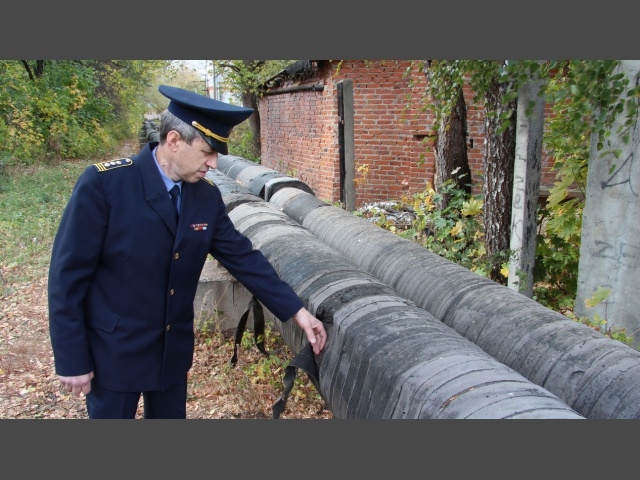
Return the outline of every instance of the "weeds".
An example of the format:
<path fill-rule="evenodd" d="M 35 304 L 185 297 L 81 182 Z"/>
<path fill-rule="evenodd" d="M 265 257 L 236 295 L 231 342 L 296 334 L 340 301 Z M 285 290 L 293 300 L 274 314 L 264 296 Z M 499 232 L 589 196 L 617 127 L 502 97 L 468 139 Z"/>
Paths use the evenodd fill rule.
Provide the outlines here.
<path fill-rule="evenodd" d="M 234 350 L 235 333 L 231 331 L 204 329 L 197 330 L 196 349 L 201 353 L 196 357 L 209 359 L 210 363 L 193 365 L 191 376 L 191 384 L 196 395 L 204 395 L 198 392 L 213 391 L 220 395 L 235 397 L 239 405 L 244 405 L 244 410 L 255 409 L 256 415 L 264 418 L 284 389 L 283 378 L 285 370 L 293 356 L 277 329 L 267 322 L 264 332 L 264 339 L 255 339 L 253 331 L 245 330 L 240 343 L 237 362 L 235 366 L 230 363 Z M 310 417 L 326 412 L 326 404 L 312 382 L 299 375 L 295 381 L 287 405 L 301 401 L 309 410 Z M 269 355 L 265 355 L 256 348 L 256 340 L 263 340 Z M 285 418 L 289 408 L 284 413 Z"/>
<path fill-rule="evenodd" d="M 75 180 L 88 164 L 76 161 L 62 162 L 54 167 L 45 165 L 17 166 L 5 166 L 5 173 L 0 179 L 2 183 L 0 190 L 0 267 L 2 278 L 0 285 L 0 296 L 14 283 L 39 277 L 45 274 L 48 268 L 52 244 L 64 208 L 71 193 Z"/>
<path fill-rule="evenodd" d="M 597 331 L 598 331 L 611 338 L 619 341 L 627 345 L 632 346 L 633 340 L 633 333 L 628 335 L 625 328 L 618 328 L 610 325 L 606 317 L 606 312 L 604 318 L 597 313 L 591 318 L 584 316 L 578 317 L 573 311 L 569 311 L 564 315 L 577 322 L 584 324 Z M 604 302 L 606 308 L 606 302 L 611 292 L 609 288 L 598 287 L 591 297 L 585 301 L 585 306 L 589 308 L 594 308 Z"/>
<path fill-rule="evenodd" d="M 401 228 L 383 212 L 368 216 L 376 225 L 422 245 L 431 251 L 482 276 L 487 277 L 492 264 L 501 264 L 501 274 L 507 279 L 510 251 L 502 252 L 492 258 L 486 252 L 484 245 L 482 202 L 480 196 L 470 196 L 451 179 L 441 185 L 436 192 L 429 183 L 423 191 L 394 203 L 393 207 L 387 206 L 387 210 L 410 211 L 415 216 L 410 226 Z M 634 332 L 630 336 L 625 329 L 611 326 L 608 320 L 595 314 L 594 318 L 578 317 L 573 311 L 576 289 L 579 258 L 579 224 L 574 221 L 579 215 L 573 202 L 567 201 L 562 205 L 567 211 L 566 215 L 552 216 L 548 208 L 539 209 L 539 225 L 546 225 L 538 232 L 538 237 L 534 278 L 534 299 L 543 305 L 614 339 L 631 346 Z M 605 289 L 598 289 L 586 303 L 589 308 L 606 301 L 608 294 Z M 364 216 L 359 210 L 355 215 Z"/>

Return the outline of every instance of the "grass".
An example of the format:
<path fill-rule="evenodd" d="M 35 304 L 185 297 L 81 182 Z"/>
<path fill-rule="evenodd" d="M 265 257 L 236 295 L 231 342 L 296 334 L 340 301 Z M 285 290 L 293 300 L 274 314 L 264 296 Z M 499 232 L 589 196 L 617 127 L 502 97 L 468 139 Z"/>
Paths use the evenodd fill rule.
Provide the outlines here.
<path fill-rule="evenodd" d="M 54 166 L 48 165 L 20 165 L 4 166 L 0 179 L 0 296 L 16 282 L 32 281 L 46 274 L 49 263 L 52 244 L 65 206 L 71 194 L 75 181 L 80 174 L 91 162 L 85 161 L 61 161 Z"/>

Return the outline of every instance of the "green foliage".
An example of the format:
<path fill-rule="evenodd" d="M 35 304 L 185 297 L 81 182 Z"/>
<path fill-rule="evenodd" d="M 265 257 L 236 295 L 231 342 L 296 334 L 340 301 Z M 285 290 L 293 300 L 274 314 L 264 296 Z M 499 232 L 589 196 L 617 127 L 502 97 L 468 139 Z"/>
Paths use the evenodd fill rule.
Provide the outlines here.
<path fill-rule="evenodd" d="M 601 140 L 608 138 L 615 120 L 620 117 L 624 118 L 622 129 L 615 132 L 624 135 L 624 130 L 637 118 L 638 112 L 637 102 L 638 86 L 630 86 L 619 70 L 619 61 L 559 61 L 548 63 L 545 70 L 550 78 L 546 87 L 547 101 L 551 102 L 552 114 L 545 121 L 544 146 L 553 159 L 556 178 L 545 206 L 539 210 L 538 221 L 539 228 L 534 273 L 534 295 L 539 302 L 553 309 L 572 308 L 577 291 L 577 282 L 582 222 L 592 135 L 596 133 Z M 607 153 L 602 140 L 597 146 L 603 155 Z"/>
<path fill-rule="evenodd" d="M 585 300 L 585 305 L 589 308 L 593 308 L 595 307 L 604 301 L 610 296 L 611 290 L 608 288 L 598 287 L 594 293 L 592 294 L 591 298 Z"/>
<path fill-rule="evenodd" d="M 455 108 L 459 90 L 468 82 L 472 89 L 474 102 L 485 106 L 488 119 L 498 114 L 503 129 L 508 128 L 513 112 L 512 108 L 499 109 L 495 112 L 486 101 L 488 93 L 495 83 L 506 84 L 506 91 L 502 99 L 504 107 L 516 99 L 519 86 L 533 75 L 540 74 L 541 67 L 538 61 L 527 61 L 509 62 L 505 60 L 431 60 L 421 67 L 428 73 L 429 82 L 427 88 L 427 95 L 426 106 L 435 113 L 436 119 L 434 124 L 439 125 L 451 112 Z"/>
<path fill-rule="evenodd" d="M 419 67 L 427 72 L 429 80 L 427 87 L 426 107 L 435 113 L 436 117 L 435 124 L 440 124 L 444 118 L 446 118 L 455 107 L 457 100 L 458 91 L 464 86 L 467 73 L 468 65 L 468 61 L 446 60 L 431 60 Z"/>
<path fill-rule="evenodd" d="M 626 329 L 610 326 L 606 316 L 604 318 L 595 313 L 593 319 L 585 316 L 577 317 L 571 310 L 564 315 L 573 320 L 586 325 L 595 330 L 600 332 L 609 337 L 630 346 L 633 344 L 633 334 L 627 334 Z M 598 287 L 594 292 L 590 298 L 585 300 L 585 305 L 589 308 L 593 308 L 605 301 L 606 302 L 611 292 L 610 288 Z"/>
<path fill-rule="evenodd" d="M 460 188 L 456 177 L 457 169 L 452 172 L 454 177 L 447 180 L 435 190 L 430 184 L 421 192 L 392 203 L 392 208 L 399 211 L 409 211 L 413 213 L 414 218 L 409 227 L 398 228 L 397 223 L 389 218 L 381 211 L 373 214 L 360 211 L 354 212 L 356 216 L 365 217 L 373 223 L 402 237 L 420 244 L 437 254 L 487 278 L 492 265 L 501 265 L 500 273 L 506 280 L 508 273 L 509 250 L 491 255 L 486 251 L 484 240 L 483 211 L 482 195 L 469 195 L 464 189 Z M 461 174 L 458 178 L 465 177 Z"/>
<path fill-rule="evenodd" d="M 0 86 L 0 158 L 5 158 L 7 163 L 33 163 L 37 161 L 53 161 L 65 158 L 93 158 L 103 155 L 108 156 L 120 139 L 133 138 L 140 127 L 140 120 L 145 107 L 138 99 L 143 87 L 153 81 L 154 74 L 163 63 L 159 61 L 73 60 L 54 60 L 22 61 L 9 60 L 0 62 L 0 76 L 4 79 Z"/>
<path fill-rule="evenodd" d="M 249 126 L 248 122 L 243 122 L 235 127 L 234 127 L 230 135 L 228 147 L 229 149 L 229 154 L 241 157 L 255 162 L 260 164 L 260 152 L 257 152 L 252 141 L 253 137 L 250 126 Z"/>
<path fill-rule="evenodd" d="M 257 362 L 243 365 L 243 369 L 253 383 L 266 383 L 278 390 L 282 389 L 282 379 L 289 361 L 276 354 L 266 355 L 262 355 Z M 281 351 L 288 351 L 288 347 L 279 333 L 271 324 L 266 323 L 265 326 L 263 342 L 267 351 L 277 353 Z M 295 397 L 310 394 L 314 395 L 318 399 L 321 397 L 309 380 L 307 383 L 302 375 L 297 375 L 294 382 L 294 387 L 291 391 L 291 396 Z M 248 350 L 256 347 L 256 340 L 252 331 L 246 330 L 243 334 L 241 341 L 241 348 Z"/>
<path fill-rule="evenodd" d="M 145 105 L 148 112 L 154 114 L 159 114 L 169 105 L 169 99 L 159 92 L 158 85 L 165 84 L 189 90 L 199 94 L 203 94 L 204 80 L 201 74 L 182 61 L 178 60 L 166 62 L 157 71 L 154 84 L 150 84 L 142 91 L 140 96 L 141 104 Z"/>
<path fill-rule="evenodd" d="M 555 115 L 562 114 L 562 119 L 572 131 L 589 132 L 598 136 L 597 150 L 603 155 L 615 153 L 605 148 L 612 132 L 629 141 L 629 129 L 635 124 L 638 117 L 638 99 L 640 91 L 637 80 L 631 83 L 621 70 L 619 60 L 592 60 L 590 61 L 568 61 L 552 63 L 553 71 L 559 73 L 551 78 L 548 99 L 556 105 Z M 612 131 L 613 123 L 620 118 L 624 120 L 616 131 Z M 554 128 L 562 128 L 556 124 Z"/>
<path fill-rule="evenodd" d="M 547 206 L 538 209 L 538 232 L 536 244 L 535 263 L 533 272 L 534 288 L 534 298 L 542 304 L 555 310 L 573 307 L 577 291 L 577 282 L 579 261 L 582 214 L 584 200 L 574 198 L 552 205 L 548 201 Z"/>
<path fill-rule="evenodd" d="M 256 96 L 260 95 L 262 86 L 267 80 L 286 68 L 289 65 L 295 60 L 213 60 L 212 63 L 216 72 L 223 73 L 222 87 L 237 94 L 248 93 Z"/>
<path fill-rule="evenodd" d="M 12 165 L 4 167 L 5 173 L 0 179 L 0 205 L 0 271 L 4 277 L 0 279 L 0 294 L 14 282 L 30 277 L 44 275 L 47 271 L 52 243 L 63 211 L 77 177 L 88 164 L 84 162 L 69 161 L 52 168 L 43 164 L 33 165 Z"/>
<path fill-rule="evenodd" d="M 576 294 L 582 220 L 588 168 L 593 134 L 599 141 L 594 144 L 601 156 L 610 155 L 617 159 L 620 152 L 608 143 L 612 133 L 619 135 L 627 143 L 630 139 L 630 129 L 637 123 L 639 111 L 640 83 L 637 78 L 630 82 L 623 73 L 618 60 L 530 60 L 504 61 L 432 60 L 421 66 L 429 76 L 427 105 L 436 115 L 436 125 L 447 116 L 455 104 L 457 89 L 468 81 L 476 103 L 482 103 L 493 82 L 497 79 L 508 87 L 503 99 L 505 104 L 515 99 L 521 85 L 534 78 L 545 80 L 539 93 L 551 107 L 553 113 L 545 118 L 544 149 L 553 158 L 556 181 L 550 190 L 547 203 L 538 212 L 538 232 L 534 276 L 534 299 L 554 310 L 572 308 Z M 486 111 L 487 117 L 498 114 L 505 121 L 512 111 Z M 612 127 L 617 120 L 621 126 L 614 132 Z"/>
<path fill-rule="evenodd" d="M 548 120 L 545 143 L 551 154 L 559 160 L 567 154 L 588 160 L 590 134 L 598 134 L 597 148 L 603 155 L 617 152 L 605 149 L 614 121 L 619 118 L 624 119 L 616 133 L 629 141 L 630 129 L 637 122 L 640 91 L 638 81 L 630 82 L 620 69 L 620 62 L 616 60 L 561 60 L 545 61 L 523 60 L 514 61 L 480 60 L 432 60 L 421 66 L 429 74 L 428 101 L 427 105 L 436 115 L 436 125 L 449 114 L 455 105 L 458 89 L 468 81 L 474 94 L 474 102 L 482 103 L 495 78 L 509 86 L 503 98 L 505 105 L 516 98 L 521 85 L 533 78 L 540 78 L 548 81 L 548 85 L 543 85 L 539 95 L 546 95 L 546 101 L 553 106 L 553 115 Z M 500 112 L 501 120 L 507 121 L 512 111 Z M 497 112 L 486 112 L 491 116 Z"/>
<path fill-rule="evenodd" d="M 383 214 L 376 223 L 380 226 L 419 243 L 435 253 L 464 267 L 482 276 L 487 276 L 490 268 L 494 261 L 487 253 L 484 244 L 483 213 L 483 204 L 481 196 L 470 196 L 462 189 L 458 187 L 454 179 L 448 179 L 435 190 L 428 184 L 424 191 L 414 194 L 411 199 L 404 199 L 403 203 L 416 215 L 410 229 L 396 232 L 395 227 L 387 222 Z M 508 259 L 508 252 L 498 254 L 495 261 L 503 265 Z M 505 278 L 508 273 L 508 266 L 503 268 Z M 448 202 L 442 202 L 446 196 Z"/>

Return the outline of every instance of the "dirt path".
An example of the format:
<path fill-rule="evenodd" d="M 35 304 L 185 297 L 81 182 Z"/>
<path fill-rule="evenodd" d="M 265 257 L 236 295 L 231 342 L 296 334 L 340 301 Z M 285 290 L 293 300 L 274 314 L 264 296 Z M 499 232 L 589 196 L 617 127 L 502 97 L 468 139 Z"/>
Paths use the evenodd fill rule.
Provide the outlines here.
<path fill-rule="evenodd" d="M 46 277 L 31 283 L 18 285 L 14 292 L 1 299 L 2 307 L 0 314 L 0 419 L 10 418 L 35 419 L 87 418 L 83 397 L 74 397 L 62 389 L 55 374 L 49 336 L 46 289 Z M 236 368 L 230 368 L 229 361 L 234 352 L 231 336 L 220 333 L 199 334 L 190 378 L 188 418 L 195 419 L 255 418 L 272 418 L 271 407 L 282 392 L 278 383 L 284 373 L 282 369 L 274 374 L 265 374 L 260 368 L 262 358 L 264 366 L 265 359 L 255 347 L 241 351 Z M 327 419 L 333 418 L 311 384 L 294 388 L 281 418 Z M 271 360 L 276 370 L 278 362 L 284 362 L 292 357 L 286 351 Z M 305 381 L 304 374 L 300 373 L 299 378 Z"/>

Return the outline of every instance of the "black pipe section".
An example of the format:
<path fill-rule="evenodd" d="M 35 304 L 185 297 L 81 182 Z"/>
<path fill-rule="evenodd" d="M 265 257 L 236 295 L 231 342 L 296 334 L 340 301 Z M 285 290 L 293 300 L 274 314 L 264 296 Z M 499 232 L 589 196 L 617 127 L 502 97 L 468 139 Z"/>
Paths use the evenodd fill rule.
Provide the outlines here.
<path fill-rule="evenodd" d="M 330 206 L 298 189 L 284 189 L 272 197 L 270 202 L 311 232 L 321 241 L 340 252 L 345 258 L 396 290 L 399 294 L 427 311 L 502 363 L 518 372 L 531 381 L 556 395 L 583 416 L 596 419 L 640 419 L 640 355 L 639 351 L 547 308 L 516 291 L 480 276 L 434 253 L 410 240 L 405 239 L 339 208 Z"/>
<path fill-rule="evenodd" d="M 640 352 L 548 309 L 515 291 L 484 278 L 415 244 L 350 213 L 321 201 L 308 192 L 309 188 L 301 189 L 292 184 L 292 188 L 282 188 L 270 198 L 271 202 L 297 223 L 306 228 L 322 241 L 368 272 L 484 350 L 499 361 L 560 398 L 569 406 L 587 418 L 618 419 L 640 418 Z M 243 169 L 256 164 L 240 157 L 220 156 L 219 166 L 238 178 Z M 254 200 L 248 191 L 233 199 L 233 207 Z"/>
<path fill-rule="evenodd" d="M 268 201 L 274 193 L 286 187 L 290 187 L 299 189 L 313 195 L 313 192 L 310 187 L 298 179 L 286 175 L 240 157 L 229 155 L 219 155 L 218 160 L 217 169 L 222 173 L 228 176 L 247 188 L 250 192 L 264 200 Z"/>
<path fill-rule="evenodd" d="M 329 336 L 326 348 L 317 358 L 320 392 L 336 419 L 584 419 L 555 396 L 497 361 L 424 310 L 398 295 L 392 288 L 345 260 L 342 255 L 319 240 L 306 229 L 270 204 L 251 201 L 236 206 L 229 214 L 236 228 L 250 239 L 255 247 L 265 254 L 280 276 L 294 288 L 309 310 L 324 322 Z M 272 321 L 294 353 L 300 352 L 305 341 L 301 330 L 292 320 L 283 324 L 271 317 Z"/>
<path fill-rule="evenodd" d="M 141 129 L 139 137 L 139 144 L 141 148 L 150 141 L 159 141 L 159 135 L 158 128 L 154 122 L 149 120 L 145 120 Z"/>

